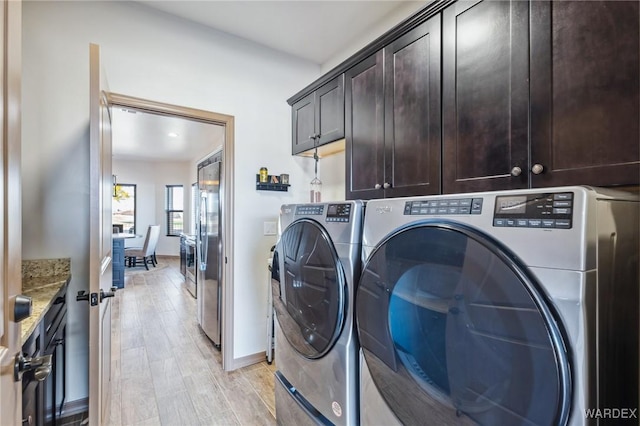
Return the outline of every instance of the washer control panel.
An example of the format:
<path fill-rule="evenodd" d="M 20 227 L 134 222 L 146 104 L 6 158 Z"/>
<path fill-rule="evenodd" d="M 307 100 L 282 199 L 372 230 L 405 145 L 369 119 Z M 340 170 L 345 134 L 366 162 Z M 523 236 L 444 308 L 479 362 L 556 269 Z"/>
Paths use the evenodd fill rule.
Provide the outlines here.
<path fill-rule="evenodd" d="M 404 209 L 404 215 L 449 215 L 472 214 L 481 214 L 483 202 L 483 198 L 466 198 L 454 199 L 448 198 L 446 199 L 435 199 L 411 201 L 406 201 Z"/>
<path fill-rule="evenodd" d="M 518 195 L 497 196 L 494 209 L 493 222 L 493 227 L 515 227 L 538 228 L 572 229 L 573 206 L 574 194 L 570 191 L 560 193 L 545 193 Z"/>
<path fill-rule="evenodd" d="M 329 222 L 349 222 L 350 218 L 351 204 L 328 204 L 327 208 L 326 221 Z"/>
<path fill-rule="evenodd" d="M 296 208 L 295 215 L 323 215 L 324 211 L 324 205 L 297 205 Z"/>

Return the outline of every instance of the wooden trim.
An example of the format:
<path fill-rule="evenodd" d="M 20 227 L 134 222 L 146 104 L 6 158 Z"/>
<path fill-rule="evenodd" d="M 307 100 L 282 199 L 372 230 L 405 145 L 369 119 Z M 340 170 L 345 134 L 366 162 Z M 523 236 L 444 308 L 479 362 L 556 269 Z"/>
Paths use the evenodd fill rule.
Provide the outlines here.
<path fill-rule="evenodd" d="M 166 115 L 176 116 L 194 120 L 202 121 L 208 123 L 227 125 L 230 121 L 232 122 L 234 117 L 229 115 L 203 110 L 163 103 L 110 92 L 106 95 L 110 105 L 114 105 L 127 107 L 147 112 Z"/>
<path fill-rule="evenodd" d="M 225 139 L 223 147 L 223 174 L 221 180 L 221 201 L 224 207 L 222 218 L 224 229 L 222 239 L 223 250 L 222 257 L 225 261 L 223 268 L 222 285 L 222 300 L 221 304 L 223 323 L 221 331 L 222 368 L 226 371 L 234 370 L 236 362 L 233 358 L 234 312 L 234 241 L 233 237 L 234 221 L 234 165 L 235 159 L 234 152 L 235 120 L 233 116 L 214 112 L 169 104 L 108 92 L 107 97 L 110 105 L 120 106 L 157 114 L 180 117 L 201 122 L 221 125 L 225 126 Z"/>
<path fill-rule="evenodd" d="M 235 359 L 231 362 L 233 363 L 231 370 L 242 368 L 247 366 L 259 363 L 266 360 L 266 352 L 259 352 L 249 355 Z"/>
<path fill-rule="evenodd" d="M 234 358 L 234 277 L 234 229 L 235 223 L 234 218 L 235 182 L 234 175 L 235 153 L 234 137 L 235 127 L 234 117 L 227 116 L 223 154 L 223 167 L 224 173 L 221 179 L 221 186 L 222 192 L 220 198 L 223 203 L 222 222 L 227 227 L 223 231 L 223 249 L 222 258 L 224 262 L 222 282 L 222 312 L 221 318 L 225 318 L 221 330 L 222 369 L 226 371 L 232 370 L 231 362 Z"/>
<path fill-rule="evenodd" d="M 456 0 L 434 0 L 429 2 L 421 9 L 379 37 L 325 74 L 291 97 L 287 101 L 288 105 L 292 105 L 300 99 L 349 69 L 403 35 L 416 27 L 429 18 L 435 15 L 454 2 Z"/>
<path fill-rule="evenodd" d="M 20 325 L 14 321 L 14 300 L 16 295 L 21 293 L 22 230 L 21 197 L 21 127 L 22 5 L 21 1 L 1 0 L 0 5 L 0 57 L 2 61 L 0 68 L 0 108 L 1 112 L 0 125 L 0 196 L 2 200 L 0 204 L 0 254 L 1 258 L 0 263 L 0 417 L 3 424 L 19 424 L 21 419 L 21 383 L 14 381 L 12 368 L 15 354 L 20 351 Z"/>

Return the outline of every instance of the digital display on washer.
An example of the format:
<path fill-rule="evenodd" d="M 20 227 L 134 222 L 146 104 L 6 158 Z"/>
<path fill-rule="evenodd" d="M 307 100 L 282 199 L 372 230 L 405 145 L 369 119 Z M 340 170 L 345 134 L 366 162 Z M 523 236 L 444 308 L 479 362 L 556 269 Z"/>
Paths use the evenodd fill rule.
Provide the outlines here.
<path fill-rule="evenodd" d="M 351 206 L 351 204 L 330 204 L 327 207 L 326 222 L 349 222 Z"/>
<path fill-rule="evenodd" d="M 570 192 L 561 192 L 559 193 L 543 193 L 520 195 L 497 196 L 495 203 L 493 226 L 499 227 L 555 228 L 560 229 L 572 229 L 573 205 L 574 194 Z"/>
<path fill-rule="evenodd" d="M 499 196 L 496 200 L 496 213 L 499 214 L 505 213 L 512 214 L 525 214 L 526 210 L 527 196 Z"/>

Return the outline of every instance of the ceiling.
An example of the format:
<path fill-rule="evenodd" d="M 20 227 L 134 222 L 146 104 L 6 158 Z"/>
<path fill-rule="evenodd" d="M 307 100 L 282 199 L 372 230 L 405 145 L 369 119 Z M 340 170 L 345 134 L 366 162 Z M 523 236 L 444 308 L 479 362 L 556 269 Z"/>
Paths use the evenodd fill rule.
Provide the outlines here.
<path fill-rule="evenodd" d="M 270 0 L 253 1 L 172 0 L 137 0 L 142 4 L 216 29 L 322 65 L 333 56 L 339 53 L 344 46 L 361 35 L 395 9 L 407 4 L 407 0 L 351 0 L 347 1 L 321 0 L 274 1 Z M 414 2 L 422 6 L 425 2 Z"/>
<path fill-rule="evenodd" d="M 223 145 L 225 131 L 224 126 L 206 123 L 182 118 L 166 116 L 114 106 L 112 110 L 112 151 L 114 160 L 130 160 L 160 162 L 165 161 L 186 162 L 200 159 Z"/>
<path fill-rule="evenodd" d="M 406 0 L 357 0 L 345 1 L 323 0 L 272 1 L 162 0 L 138 0 L 141 4 L 263 45 L 316 63 L 321 64 L 341 52 L 343 48 L 395 9 L 407 4 Z M 224 127 L 182 119 L 113 107 L 113 157 L 117 160 L 172 161 L 189 161 L 200 158 L 213 151 L 216 144 L 223 144 Z M 169 137 L 168 133 L 177 133 L 178 137 Z M 411 2 L 420 6 L 423 2 Z"/>

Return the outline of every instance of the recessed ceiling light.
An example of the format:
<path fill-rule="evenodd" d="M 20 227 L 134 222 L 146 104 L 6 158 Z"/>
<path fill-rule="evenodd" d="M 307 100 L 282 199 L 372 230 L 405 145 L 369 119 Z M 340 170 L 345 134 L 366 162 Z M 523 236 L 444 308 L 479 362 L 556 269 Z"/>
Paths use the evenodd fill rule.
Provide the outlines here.
<path fill-rule="evenodd" d="M 178 133 L 172 132 L 168 133 L 168 136 L 174 138 L 178 137 L 179 136 Z"/>

